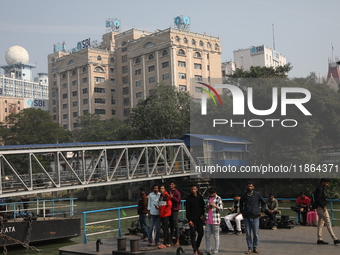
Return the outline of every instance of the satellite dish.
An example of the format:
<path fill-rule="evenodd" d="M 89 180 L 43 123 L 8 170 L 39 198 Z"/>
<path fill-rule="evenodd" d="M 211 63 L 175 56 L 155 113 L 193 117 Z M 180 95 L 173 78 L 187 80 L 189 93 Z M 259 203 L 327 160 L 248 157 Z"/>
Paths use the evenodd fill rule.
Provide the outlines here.
<path fill-rule="evenodd" d="M 177 26 L 181 24 L 181 17 L 179 16 L 178 15 L 175 19 L 175 23 Z"/>

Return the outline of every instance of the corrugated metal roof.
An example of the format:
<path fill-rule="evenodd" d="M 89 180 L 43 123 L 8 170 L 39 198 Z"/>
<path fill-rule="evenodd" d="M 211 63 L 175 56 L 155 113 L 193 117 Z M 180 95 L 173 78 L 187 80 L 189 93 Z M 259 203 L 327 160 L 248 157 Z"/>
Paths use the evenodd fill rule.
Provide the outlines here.
<path fill-rule="evenodd" d="M 235 136 L 223 136 L 211 135 L 193 134 L 186 134 L 186 136 L 188 136 L 204 140 L 211 140 L 218 141 L 226 143 L 238 143 L 247 144 L 251 144 L 252 142 L 244 138 L 239 137 Z"/>

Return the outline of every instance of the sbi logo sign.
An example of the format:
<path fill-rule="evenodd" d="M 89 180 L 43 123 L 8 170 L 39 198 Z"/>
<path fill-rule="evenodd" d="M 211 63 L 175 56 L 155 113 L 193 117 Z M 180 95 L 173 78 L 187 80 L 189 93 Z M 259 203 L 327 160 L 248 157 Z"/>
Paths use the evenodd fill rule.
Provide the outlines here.
<path fill-rule="evenodd" d="M 46 105 L 45 100 L 33 100 L 29 99 L 31 100 L 27 100 L 27 105 L 31 107 L 45 107 Z"/>

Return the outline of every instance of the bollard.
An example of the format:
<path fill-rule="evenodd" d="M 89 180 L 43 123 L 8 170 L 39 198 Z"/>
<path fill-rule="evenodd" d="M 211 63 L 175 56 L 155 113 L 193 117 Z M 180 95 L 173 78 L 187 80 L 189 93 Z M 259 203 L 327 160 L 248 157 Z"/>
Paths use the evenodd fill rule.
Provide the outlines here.
<path fill-rule="evenodd" d="M 102 239 L 97 239 L 96 244 L 96 252 L 99 252 L 100 248 L 99 250 L 99 245 L 104 243 L 100 240 Z"/>
<path fill-rule="evenodd" d="M 118 237 L 117 240 L 117 247 L 118 251 L 126 251 L 126 238 L 124 237 Z"/>
<path fill-rule="evenodd" d="M 140 248 L 139 245 L 139 239 L 131 239 L 130 242 L 130 251 L 133 252 L 138 252 Z"/>

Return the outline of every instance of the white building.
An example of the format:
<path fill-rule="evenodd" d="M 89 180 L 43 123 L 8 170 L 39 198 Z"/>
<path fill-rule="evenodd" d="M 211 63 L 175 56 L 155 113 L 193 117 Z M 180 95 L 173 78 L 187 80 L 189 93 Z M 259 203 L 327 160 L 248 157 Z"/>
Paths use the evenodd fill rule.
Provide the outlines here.
<path fill-rule="evenodd" d="M 234 50 L 233 53 L 234 61 L 228 61 L 222 63 L 222 71 L 223 77 L 234 72 L 237 68 L 245 70 L 250 70 L 250 66 L 273 67 L 282 66 L 288 63 L 285 56 L 277 51 L 270 48 L 264 45 L 258 46 L 252 46 L 248 48 L 244 49 Z"/>

